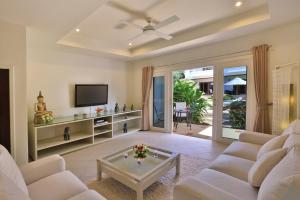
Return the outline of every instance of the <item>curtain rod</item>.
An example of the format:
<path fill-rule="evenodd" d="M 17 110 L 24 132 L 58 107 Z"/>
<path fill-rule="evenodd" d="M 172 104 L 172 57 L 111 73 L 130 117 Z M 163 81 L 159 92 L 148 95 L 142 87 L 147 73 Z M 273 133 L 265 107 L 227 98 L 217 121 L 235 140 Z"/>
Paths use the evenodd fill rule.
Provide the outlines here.
<path fill-rule="evenodd" d="M 181 64 L 185 64 L 187 63 L 199 61 L 209 59 L 221 57 L 233 55 L 237 54 L 246 53 L 250 53 L 251 51 L 251 49 L 247 49 L 249 50 L 243 50 L 236 52 L 229 53 L 225 54 L 215 55 L 217 56 L 212 56 L 196 59 L 190 60 L 174 63 L 167 64 L 155 66 L 153 67 L 157 68 L 165 67 Z M 271 46 L 273 45 L 269 45 L 269 48 L 273 47 Z"/>
<path fill-rule="evenodd" d="M 295 62 L 281 65 L 275 65 L 275 70 L 278 70 L 282 68 L 291 67 L 291 65 L 299 65 L 299 61 L 297 62 Z"/>

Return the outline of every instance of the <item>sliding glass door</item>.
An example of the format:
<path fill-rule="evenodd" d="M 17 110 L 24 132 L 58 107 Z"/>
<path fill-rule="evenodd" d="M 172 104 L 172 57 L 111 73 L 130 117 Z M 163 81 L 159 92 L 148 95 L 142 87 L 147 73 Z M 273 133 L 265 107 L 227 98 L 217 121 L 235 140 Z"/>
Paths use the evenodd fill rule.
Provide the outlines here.
<path fill-rule="evenodd" d="M 229 63 L 222 66 L 218 67 L 216 76 L 218 77 L 215 82 L 216 86 L 216 95 L 215 100 L 216 104 L 215 108 L 216 118 L 214 125 L 216 128 L 215 139 L 222 141 L 228 141 L 238 139 L 241 132 L 245 130 L 251 130 L 255 113 L 255 104 L 253 82 L 252 80 L 253 76 L 251 65 L 248 61 L 242 61 L 244 62 Z"/>
<path fill-rule="evenodd" d="M 164 129 L 165 127 L 165 83 L 165 76 L 157 76 L 153 77 L 153 116 L 152 120 L 153 124 L 153 127 Z"/>
<path fill-rule="evenodd" d="M 159 131 L 168 132 L 170 128 L 169 127 L 170 122 L 168 121 L 169 119 L 169 112 L 168 114 L 169 108 L 169 89 L 170 85 L 169 80 L 169 73 L 155 72 L 153 78 L 153 82 L 151 102 L 150 103 L 152 119 L 151 120 L 151 129 Z"/>

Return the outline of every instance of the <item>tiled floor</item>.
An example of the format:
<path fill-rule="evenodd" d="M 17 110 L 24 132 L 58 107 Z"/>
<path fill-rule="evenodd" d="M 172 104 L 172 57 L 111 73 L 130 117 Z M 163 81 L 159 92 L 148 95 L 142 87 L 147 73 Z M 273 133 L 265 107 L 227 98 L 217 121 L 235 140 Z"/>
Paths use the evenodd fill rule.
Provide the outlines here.
<path fill-rule="evenodd" d="M 86 182 L 91 180 L 95 180 L 96 176 L 96 159 L 107 155 L 114 152 L 135 144 L 141 144 L 141 143 L 162 148 L 181 153 L 185 155 L 191 156 L 197 158 L 198 162 L 202 162 L 206 165 L 216 158 L 227 146 L 227 145 L 204 139 L 191 137 L 175 134 L 166 133 L 150 132 L 140 132 L 113 139 L 107 142 L 68 154 L 64 156 L 66 162 L 67 168 L 77 175 L 82 181 Z"/>

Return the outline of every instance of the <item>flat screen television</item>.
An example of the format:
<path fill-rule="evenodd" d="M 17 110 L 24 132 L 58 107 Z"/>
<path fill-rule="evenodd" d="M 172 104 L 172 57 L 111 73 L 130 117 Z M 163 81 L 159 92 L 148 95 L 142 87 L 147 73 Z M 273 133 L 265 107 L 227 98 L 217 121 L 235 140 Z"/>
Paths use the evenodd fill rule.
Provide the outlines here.
<path fill-rule="evenodd" d="M 106 84 L 76 84 L 75 87 L 75 107 L 82 107 L 91 106 L 104 105 L 108 103 L 108 85 Z"/>

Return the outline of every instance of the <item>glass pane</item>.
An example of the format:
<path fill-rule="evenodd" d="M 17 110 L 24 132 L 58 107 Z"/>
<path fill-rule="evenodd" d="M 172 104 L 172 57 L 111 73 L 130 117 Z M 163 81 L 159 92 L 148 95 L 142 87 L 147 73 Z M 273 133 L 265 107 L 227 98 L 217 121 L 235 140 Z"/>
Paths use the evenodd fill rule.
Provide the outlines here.
<path fill-rule="evenodd" d="M 164 128 L 164 118 L 165 112 L 164 114 L 165 106 L 165 77 L 163 76 L 158 76 L 153 78 L 153 126 L 156 127 L 160 128 Z"/>
<path fill-rule="evenodd" d="M 247 66 L 240 66 L 238 67 L 230 67 L 224 68 L 224 76 L 223 99 L 223 118 L 222 122 L 223 130 L 222 136 L 226 138 L 234 139 L 238 139 L 239 135 L 246 127 L 246 112 L 247 90 Z"/>

